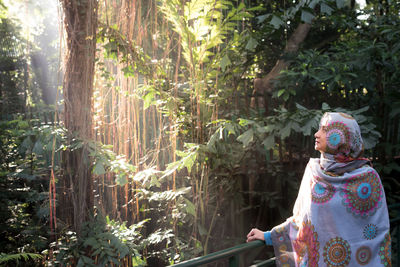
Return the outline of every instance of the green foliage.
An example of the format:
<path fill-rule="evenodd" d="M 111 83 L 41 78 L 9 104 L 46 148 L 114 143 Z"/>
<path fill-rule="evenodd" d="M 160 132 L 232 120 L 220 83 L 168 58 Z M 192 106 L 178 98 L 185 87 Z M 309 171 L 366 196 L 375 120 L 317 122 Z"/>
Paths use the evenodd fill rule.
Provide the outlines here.
<path fill-rule="evenodd" d="M 18 265 L 20 261 L 27 262 L 31 260 L 36 261 L 34 260 L 42 259 L 42 256 L 39 254 L 30 253 L 26 253 L 10 254 L 0 253 L 0 266 L 2 266 L 5 264 L 9 264 L 14 262 Z"/>
<path fill-rule="evenodd" d="M 133 40 L 128 40 L 120 31 L 117 25 L 100 25 L 97 36 L 97 43 L 102 45 L 104 49 L 105 53 L 105 58 L 112 59 L 126 66 L 122 69 L 126 77 L 133 76 L 136 71 L 142 74 L 146 75 L 150 75 L 152 69 L 147 62 L 151 59 L 143 52 L 143 49 L 135 44 Z M 101 65 L 104 63 L 97 63 Z"/>
<path fill-rule="evenodd" d="M 128 178 L 132 178 L 136 170 L 136 167 L 129 163 L 124 155 L 116 155 L 112 150 L 112 146 L 108 146 L 97 143 L 92 141 L 88 141 L 87 146 L 88 144 L 89 153 L 90 157 L 94 160 L 93 169 L 93 174 L 98 175 L 102 175 L 108 172 L 111 172 L 115 174 L 117 178 L 116 181 L 118 185 L 124 185 L 128 182 Z M 77 148 L 82 146 L 86 143 L 83 141 L 77 141 L 73 146 Z"/>
<path fill-rule="evenodd" d="M 366 155 L 374 160 L 374 166 L 381 175 L 389 202 L 400 202 L 398 173 L 400 101 L 399 80 L 400 50 L 398 5 L 389 2 L 387 8 L 371 3 L 364 11 L 351 10 L 343 0 L 281 1 L 260 1 L 168 0 L 158 2 L 156 15 L 166 28 L 156 28 L 157 50 L 150 51 L 124 35 L 117 25 L 100 24 L 97 41 L 104 49 L 106 59 L 122 65 L 125 77 L 146 77 L 147 81 L 129 96 L 143 101 L 139 112 L 149 111 L 153 105 L 164 117 L 164 128 L 158 129 L 165 144 L 170 141 L 166 133 L 172 129 L 178 136 L 177 160 L 172 162 L 159 151 L 162 163 L 158 166 L 147 165 L 145 154 L 140 166 L 131 165 L 128 156 L 116 155 L 110 146 L 76 138 L 69 144 L 65 142 L 67 134 L 63 128 L 53 123 L 43 123 L 49 116 L 31 120 L 22 119 L 28 114 L 36 118 L 42 111 L 37 98 L 26 95 L 33 109 L 19 117 L 5 116 L 17 112 L 23 112 L 25 107 L 20 96 L 25 93 L 23 68 L 26 64 L 22 51 L 24 41 L 18 34 L 19 28 L 5 17 L 6 12 L 0 7 L 1 30 L 5 37 L 0 40 L 0 67 L 9 66 L 18 69 L 0 73 L 2 120 L 0 124 L 0 162 L 1 216 L 6 218 L 1 225 L 5 259 L 22 259 L 29 254 L 16 254 L 23 251 L 35 255 L 48 246 L 49 234 L 45 229 L 49 216 L 47 188 L 50 166 L 60 175 L 61 152 L 87 147 L 93 164 L 92 171 L 96 179 L 111 173 L 115 174 L 116 184 L 130 188 L 129 197 L 139 201 L 138 217 L 144 220 L 130 225 L 98 216 L 85 227 L 84 234 L 79 241 L 73 232 L 63 231 L 52 247 L 56 257 L 49 265 L 105 266 L 127 262 L 134 266 L 143 266 L 152 261 L 171 264 L 243 241 L 244 234 L 252 224 L 267 230 L 289 215 L 306 162 L 311 157 L 318 156 L 313 147 L 313 134 L 318 128 L 319 119 L 325 111 L 340 111 L 352 114 L 360 124 L 365 143 Z M 249 107 L 253 78 L 265 77 L 279 58 L 291 63 L 276 80 L 264 110 L 253 110 Z M 312 29 L 297 54 L 284 54 L 283 50 L 293 31 L 301 22 L 312 23 Z M 98 61 L 103 86 L 118 91 L 113 74 L 107 71 L 107 63 Z M 182 50 L 182 62 L 177 63 L 179 46 Z M 175 178 L 176 188 L 170 187 Z"/>
<path fill-rule="evenodd" d="M 0 167 L 0 200 L 2 207 L 0 215 L 2 218 L 0 225 L 2 251 L 10 255 L 15 254 L 12 258 L 19 259 L 25 258 L 29 253 L 33 253 L 32 255 L 39 253 L 47 247 L 48 231 L 46 225 L 49 215 L 47 186 L 49 182 L 42 178 L 48 174 L 48 164 L 45 159 L 46 153 L 37 143 L 41 140 L 51 139 L 52 129 L 52 125 L 31 126 L 37 121 L 31 121 L 23 120 L 20 116 L 13 120 L 7 121 L 0 121 L 0 144 L 1 148 Z M 23 252 L 28 254 L 17 254 Z"/>
<path fill-rule="evenodd" d="M 20 31 L 21 29 L 16 22 L 8 18 L 2 17 L 3 9 L 0 5 L 1 10 L 0 13 L 0 36 L 3 36 L 0 40 L 0 85 L 1 89 L 0 100 L 0 119 L 6 119 L 6 116 L 13 114 L 11 113 L 23 112 L 25 108 L 24 98 L 22 96 L 27 95 L 24 91 L 24 86 L 27 78 L 25 71 L 27 62 L 24 53 L 25 45 L 25 41 L 21 36 Z"/>
<path fill-rule="evenodd" d="M 128 227 L 124 224 L 120 224 L 107 218 L 97 215 L 92 221 L 84 224 L 82 236 L 79 240 L 74 232 L 67 232 L 56 242 L 51 245 L 56 259 L 48 263 L 53 266 L 72 264 L 78 266 L 108 266 L 112 264 L 120 266 L 128 262 L 132 263 L 132 266 L 145 266 L 145 261 L 138 252 L 140 235 L 139 231 L 144 222 Z"/>
<path fill-rule="evenodd" d="M 243 154 L 246 150 L 258 147 L 263 147 L 265 151 L 276 148 L 278 144 L 277 140 L 291 139 L 298 134 L 306 138 L 311 138 L 312 134 L 318 131 L 320 119 L 324 112 L 344 112 L 350 114 L 356 118 L 364 134 L 365 149 L 372 149 L 377 143 L 380 137 L 380 133 L 376 129 L 376 125 L 372 123 L 369 118 L 362 114 L 368 110 L 368 107 L 352 111 L 341 108 L 334 109 L 323 103 L 322 109 L 314 110 L 310 110 L 298 104 L 297 105 L 297 110 L 291 112 L 283 108 L 275 110 L 276 115 L 260 118 L 257 117 L 249 119 L 240 118 L 236 121 L 222 120 L 218 122 L 217 129 L 211 137 L 206 145 L 190 145 L 186 151 L 177 151 L 177 155 L 182 158 L 169 166 L 165 172 L 158 173 L 164 177 L 167 175 L 171 175 L 173 171 L 178 171 L 186 168 L 189 174 L 192 168 L 197 164 L 199 160 L 206 160 L 212 167 L 212 169 L 220 167 L 219 159 L 223 158 L 227 170 L 240 163 L 241 157 L 236 153 Z M 144 178 L 142 173 L 149 173 L 145 170 L 137 175 L 142 177 L 143 181 L 150 181 L 148 177 Z"/>

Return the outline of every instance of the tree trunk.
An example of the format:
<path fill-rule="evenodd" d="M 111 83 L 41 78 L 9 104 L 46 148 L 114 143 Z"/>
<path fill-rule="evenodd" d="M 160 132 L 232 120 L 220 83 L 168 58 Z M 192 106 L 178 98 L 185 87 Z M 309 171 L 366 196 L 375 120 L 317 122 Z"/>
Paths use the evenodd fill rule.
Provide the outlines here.
<path fill-rule="evenodd" d="M 73 229 L 80 235 L 83 222 L 88 221 L 93 211 L 93 181 L 91 175 L 91 164 L 87 147 L 87 141 L 92 139 L 92 101 L 96 40 L 97 20 L 97 8 L 98 4 L 96 0 L 60 0 L 63 6 L 65 18 L 64 22 L 67 34 L 67 41 L 68 51 L 66 60 L 65 73 L 63 84 L 65 107 L 64 123 L 69 135 L 69 142 L 74 138 L 85 141 L 83 147 L 73 150 L 67 150 L 64 155 L 63 164 L 64 173 L 61 183 L 64 188 L 64 192 L 61 192 L 61 201 L 60 206 L 62 219 L 73 225 Z"/>
<path fill-rule="evenodd" d="M 259 107 L 263 107 L 267 110 L 266 102 L 264 100 L 264 96 L 266 92 L 272 92 L 273 88 L 273 81 L 277 78 L 281 71 L 288 67 L 288 62 L 280 58 L 272 69 L 266 76 L 262 78 L 258 78 L 254 80 L 254 87 L 253 96 L 251 102 L 251 106 L 252 108 L 256 107 L 256 100 Z M 312 25 L 308 23 L 301 23 L 292 34 L 289 39 L 284 49 L 284 53 L 290 53 L 297 52 L 301 43 L 304 41 Z"/>

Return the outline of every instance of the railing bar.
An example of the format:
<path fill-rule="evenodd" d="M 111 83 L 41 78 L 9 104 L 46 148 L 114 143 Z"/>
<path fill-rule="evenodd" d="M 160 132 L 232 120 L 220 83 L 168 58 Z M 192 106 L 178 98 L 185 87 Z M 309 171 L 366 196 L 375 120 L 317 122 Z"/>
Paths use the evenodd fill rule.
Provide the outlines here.
<path fill-rule="evenodd" d="M 275 262 L 276 258 L 274 257 L 272 258 L 271 258 L 267 260 L 251 265 L 250 267 L 257 267 L 270 266 L 274 266 L 272 265 L 276 263 Z"/>
<path fill-rule="evenodd" d="M 230 258 L 228 257 L 256 248 L 264 246 L 266 244 L 263 242 L 258 240 L 252 242 L 241 244 L 234 247 L 229 248 L 219 251 L 200 257 L 199 257 L 185 261 L 184 262 L 173 265 L 173 266 L 177 267 L 190 266 L 197 266 L 208 263 L 218 260 L 226 258 Z"/>

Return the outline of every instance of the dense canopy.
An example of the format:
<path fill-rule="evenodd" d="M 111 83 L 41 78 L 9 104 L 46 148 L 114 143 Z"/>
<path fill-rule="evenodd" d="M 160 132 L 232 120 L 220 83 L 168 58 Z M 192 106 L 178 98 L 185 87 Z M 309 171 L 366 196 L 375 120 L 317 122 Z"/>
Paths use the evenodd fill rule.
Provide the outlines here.
<path fill-rule="evenodd" d="M 304 168 L 309 158 L 319 155 L 314 149 L 314 135 L 323 112 L 336 111 L 350 113 L 360 124 L 365 146 L 364 156 L 371 159 L 384 184 L 388 204 L 399 202 L 400 143 L 400 5 L 398 1 L 374 0 L 358 1 L 352 0 L 104 0 L 0 0 L 0 153 L 1 247 L 0 262 L 56 266 L 163 266 L 179 262 L 244 242 L 246 234 L 251 227 L 269 229 L 287 217 L 291 212 Z M 246 263 L 272 256 L 272 249 L 246 255 Z"/>

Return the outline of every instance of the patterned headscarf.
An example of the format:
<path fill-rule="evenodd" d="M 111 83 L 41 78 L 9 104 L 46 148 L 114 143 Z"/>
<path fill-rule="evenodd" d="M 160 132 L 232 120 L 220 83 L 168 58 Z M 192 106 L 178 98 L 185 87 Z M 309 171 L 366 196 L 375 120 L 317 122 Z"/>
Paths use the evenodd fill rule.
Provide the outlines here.
<path fill-rule="evenodd" d="M 340 113 L 326 113 L 321 120 L 321 127 L 326 130 L 327 146 L 326 152 L 319 158 L 312 158 L 307 165 L 293 211 L 293 216 L 289 218 L 282 224 L 273 228 L 271 232 L 271 236 L 276 258 L 276 265 L 284 267 L 290 266 L 294 267 L 303 266 L 311 267 L 318 266 L 391 266 L 391 245 L 389 219 L 384 190 L 377 172 L 370 166 L 366 164 L 368 160 L 360 158 L 363 150 L 362 140 L 359 127 L 356 121 L 348 115 Z"/>
<path fill-rule="evenodd" d="M 320 164 L 323 170 L 330 173 L 339 174 L 356 169 L 369 162 L 368 159 L 361 158 L 364 150 L 363 140 L 361 136 L 360 128 L 356 120 L 350 115 L 343 113 L 334 113 L 325 113 L 320 122 L 320 126 L 326 133 L 326 152 L 321 154 Z"/>

